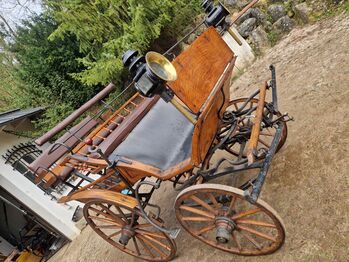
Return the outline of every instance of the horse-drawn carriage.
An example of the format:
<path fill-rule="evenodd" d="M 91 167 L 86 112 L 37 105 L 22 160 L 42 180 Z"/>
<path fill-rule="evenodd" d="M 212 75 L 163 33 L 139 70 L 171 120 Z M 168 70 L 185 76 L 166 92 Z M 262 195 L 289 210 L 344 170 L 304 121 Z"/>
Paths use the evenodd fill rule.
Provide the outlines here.
<path fill-rule="evenodd" d="M 221 250 L 240 255 L 262 255 L 274 252 L 283 244 L 285 237 L 285 228 L 279 216 L 270 206 L 259 198 L 272 158 L 285 142 L 287 134 L 286 122 L 289 118 L 278 111 L 275 77 L 275 70 L 271 66 L 272 80 L 264 83 L 248 98 L 230 99 L 230 83 L 236 57 L 214 27 L 210 27 L 194 41 L 194 43 L 171 62 L 161 55 L 150 51 L 145 57 L 137 57 L 137 52 L 131 51 L 124 54 L 124 62 L 134 76 L 134 84 L 139 92 L 135 94 L 118 109 L 110 103 L 92 117 L 88 116 L 70 129 L 42 154 L 30 167 L 37 175 L 37 182 L 50 189 L 62 183 L 72 187 L 71 193 L 61 198 L 60 203 L 76 200 L 84 203 L 83 211 L 85 219 L 97 234 L 122 251 L 139 258 L 152 261 L 167 261 L 173 258 L 176 252 L 175 238 L 180 230 L 176 228 L 167 229 L 161 217 L 161 208 L 150 200 L 152 195 L 162 182 L 171 182 L 179 193 L 174 203 L 175 216 L 184 229 L 194 237 L 209 245 Z M 110 85 L 48 133 L 35 141 L 41 145 L 62 130 L 113 90 L 114 86 Z M 216 183 L 221 177 L 235 177 L 247 170 L 257 171 L 254 175 L 237 186 Z M 267 89 L 272 91 L 272 102 L 265 102 Z"/>

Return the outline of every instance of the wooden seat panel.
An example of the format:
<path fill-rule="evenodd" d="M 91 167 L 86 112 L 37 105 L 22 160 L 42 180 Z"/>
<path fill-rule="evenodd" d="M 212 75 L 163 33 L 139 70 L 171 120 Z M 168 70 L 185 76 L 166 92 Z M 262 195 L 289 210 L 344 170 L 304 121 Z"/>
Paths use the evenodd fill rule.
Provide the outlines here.
<path fill-rule="evenodd" d="M 183 52 L 172 62 L 176 69 L 178 77 L 176 81 L 168 83 L 169 86 L 180 99 L 192 112 L 197 113 L 201 111 L 202 107 L 207 100 L 212 90 L 222 74 L 227 65 L 233 58 L 234 54 L 227 44 L 223 41 L 221 37 L 212 26 L 196 39 L 190 47 Z"/>

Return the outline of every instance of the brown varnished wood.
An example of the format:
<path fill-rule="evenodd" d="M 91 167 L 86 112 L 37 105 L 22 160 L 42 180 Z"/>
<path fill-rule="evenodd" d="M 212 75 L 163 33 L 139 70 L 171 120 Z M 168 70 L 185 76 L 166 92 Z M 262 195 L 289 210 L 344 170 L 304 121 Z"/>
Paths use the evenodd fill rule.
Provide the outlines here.
<path fill-rule="evenodd" d="M 47 189 L 56 184 L 57 180 L 57 178 L 60 178 L 61 180 L 65 180 L 66 178 L 72 170 L 68 171 L 67 169 L 71 169 L 68 167 L 59 165 L 58 163 L 51 171 L 53 172 L 51 173 L 48 172 L 39 174 L 35 179 L 35 183 L 37 184 L 44 181 L 43 186 L 46 190 Z M 54 173 L 55 175 L 51 174 Z"/>
<path fill-rule="evenodd" d="M 134 198 L 114 191 L 99 189 L 90 189 L 92 190 L 88 190 L 80 191 L 74 194 L 69 197 L 63 197 L 58 200 L 59 203 L 66 203 L 64 202 L 75 200 L 83 202 L 96 199 L 110 201 L 116 203 L 120 205 L 126 206 L 131 208 L 135 208 L 137 205 L 137 200 Z"/>
<path fill-rule="evenodd" d="M 227 65 L 233 58 L 234 54 L 214 28 L 211 27 L 198 37 L 190 47 L 182 53 L 172 62 L 176 69 L 178 76 L 177 80 L 168 84 L 174 92 L 192 112 L 197 113 L 199 112 L 202 106 L 206 101 L 215 85 L 222 74 Z"/>
<path fill-rule="evenodd" d="M 71 172 L 67 172 L 71 167 L 78 168 L 79 162 L 75 160 L 70 163 L 71 157 L 65 156 L 59 160 L 57 164 L 52 170 L 55 175 L 44 170 L 41 170 L 41 172 L 37 172 L 37 176 L 34 183 L 40 183 L 42 180 L 44 183 L 44 188 L 47 189 L 56 185 L 58 181 L 57 178 L 58 176 L 61 180 L 65 181 Z M 95 142 L 96 137 L 104 137 L 106 133 L 110 134 L 105 128 L 111 120 L 113 120 L 117 118 L 119 114 L 121 114 L 122 110 L 132 104 L 139 106 L 143 104 L 145 99 L 138 92 L 127 101 L 116 111 L 104 122 L 96 127 L 87 137 L 91 139 Z M 85 142 L 81 142 L 72 149 L 73 153 L 81 156 L 88 156 L 88 147 Z M 149 101 L 152 105 L 160 98 L 154 98 Z M 146 108 L 146 110 L 149 110 L 151 106 Z M 98 144 L 93 143 L 97 146 Z M 144 108 L 140 109 L 143 110 Z"/>
<path fill-rule="evenodd" d="M 109 155 L 122 141 L 134 127 L 150 109 L 158 100 L 160 98 L 157 96 L 150 99 L 144 99 L 125 119 L 114 131 L 109 134 L 105 140 L 98 145 L 104 154 Z M 93 158 L 87 157 L 88 147 L 83 141 L 73 150 L 74 154 L 72 155 L 67 155 L 60 164 L 63 165 L 75 168 L 75 169 L 82 170 L 94 173 L 97 173 L 106 167 L 106 162 L 103 160 L 98 160 Z M 115 118 L 120 112 L 124 108 L 129 104 L 135 99 L 140 96 L 136 94 L 129 100 L 111 117 L 88 136 L 88 138 L 94 139 L 99 133 L 106 131 L 103 129 L 110 120 Z"/>
<path fill-rule="evenodd" d="M 222 78 L 223 86 L 224 100 L 224 104 L 222 108 L 221 107 L 220 116 L 222 117 L 224 113 L 229 105 L 230 99 L 230 93 L 231 81 L 233 73 L 233 71 L 237 57 L 238 56 L 235 56 L 229 65 L 227 69 Z"/>
<path fill-rule="evenodd" d="M 67 196 L 65 196 L 60 199 L 61 203 L 64 202 L 68 202 L 74 199 L 74 195 L 81 192 L 88 190 L 95 189 L 99 189 L 101 184 L 106 184 L 106 180 L 107 180 L 116 173 L 114 169 L 108 169 L 107 173 L 94 181 L 76 190 L 72 193 Z M 109 188 L 108 190 L 118 192 L 120 192 L 127 187 L 125 183 L 122 181 L 119 182 L 119 183 Z"/>
<path fill-rule="evenodd" d="M 94 131 L 89 134 L 87 138 L 94 140 L 95 138 L 99 136 L 103 136 L 101 132 L 105 132 L 104 128 L 107 126 L 107 123 L 114 119 L 120 114 L 122 110 L 135 100 L 140 100 L 140 99 L 144 100 L 144 98 L 138 93 L 137 93 L 133 96 L 126 102 L 116 111 L 115 111 L 113 115 L 109 117 L 106 121 L 97 127 Z M 76 146 L 73 150 L 74 153 L 84 154 L 88 152 L 86 144 L 82 141 L 80 144 Z M 159 98 L 160 97 L 155 97 L 151 99 L 147 99 L 151 102 L 146 106 L 141 110 L 148 110 L 145 113 L 150 110 L 150 109 L 156 102 Z M 140 105 L 141 106 L 145 101 L 142 101 Z M 123 133 L 121 134 L 125 135 L 127 134 Z M 135 120 L 139 120 L 138 118 Z M 129 130 L 125 130 L 128 131 L 129 133 Z"/>
<path fill-rule="evenodd" d="M 192 146 L 192 160 L 193 164 L 197 166 L 201 164 L 213 140 L 218 127 L 219 119 L 219 112 L 224 103 L 224 97 L 220 89 L 216 95 L 212 96 L 210 101 L 207 104 L 199 118 L 197 123 L 194 129 L 193 135 Z"/>
<path fill-rule="evenodd" d="M 264 106 L 265 102 L 266 93 L 267 85 L 269 85 L 265 82 L 261 87 L 260 90 L 258 103 L 255 117 L 251 120 L 253 121 L 253 125 L 250 139 L 247 146 L 247 155 L 248 163 L 251 164 L 255 161 L 255 153 L 257 149 L 258 141 L 260 133 L 262 119 L 263 117 Z"/>
<path fill-rule="evenodd" d="M 173 167 L 163 171 L 155 167 L 148 165 L 129 159 L 128 159 L 130 163 L 119 162 L 116 168 L 117 168 L 124 178 L 126 178 L 131 184 L 135 184 L 137 182 L 142 178 L 150 176 L 158 178 L 162 180 L 168 180 L 180 174 L 192 169 L 194 167 L 190 158 L 186 160 Z"/>
<path fill-rule="evenodd" d="M 235 63 L 236 58 L 234 57 L 226 67 L 223 74 L 221 76 L 208 100 L 204 105 L 203 111 L 200 115 L 197 123 L 194 129 L 192 145 L 192 160 L 193 164 L 197 166 L 203 162 L 211 145 L 213 141 L 218 128 L 219 120 L 229 103 L 230 93 L 230 82 L 232 73 Z"/>
<path fill-rule="evenodd" d="M 65 158 L 65 162 L 64 165 L 69 167 L 69 166 L 74 168 L 74 169 L 87 171 L 93 173 L 97 174 L 98 173 L 108 166 L 108 163 L 103 159 L 98 159 L 76 155 L 69 155 Z"/>

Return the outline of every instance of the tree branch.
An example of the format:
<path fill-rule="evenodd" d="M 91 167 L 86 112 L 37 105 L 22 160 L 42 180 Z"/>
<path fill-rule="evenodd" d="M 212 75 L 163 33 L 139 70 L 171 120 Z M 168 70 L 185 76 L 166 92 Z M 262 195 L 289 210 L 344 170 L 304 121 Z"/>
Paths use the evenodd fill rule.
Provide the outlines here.
<path fill-rule="evenodd" d="M 15 37 L 16 37 L 16 33 L 15 32 L 9 24 L 5 18 L 6 17 L 3 17 L 0 13 L 0 19 L 4 22 L 12 36 Z"/>

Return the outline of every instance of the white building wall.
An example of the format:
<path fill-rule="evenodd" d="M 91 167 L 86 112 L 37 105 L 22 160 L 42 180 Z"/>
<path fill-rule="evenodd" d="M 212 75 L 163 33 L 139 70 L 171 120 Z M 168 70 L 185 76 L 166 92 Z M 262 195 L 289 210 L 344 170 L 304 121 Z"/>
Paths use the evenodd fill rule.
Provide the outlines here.
<path fill-rule="evenodd" d="M 245 39 L 242 37 L 234 26 L 233 25 L 230 29 L 232 30 L 239 39 L 241 41 L 242 45 L 240 46 L 233 38 L 228 32 L 225 32 L 222 38 L 228 45 L 237 57 L 237 59 L 235 63 L 236 68 L 235 66 L 234 72 L 239 73 L 239 70 L 241 70 L 245 68 L 251 64 L 255 60 L 255 56 L 252 49 Z"/>
<path fill-rule="evenodd" d="M 50 196 L 45 194 L 42 190 L 21 174 L 13 169 L 13 167 L 5 163 L 4 159 L 0 157 L 0 184 L 4 189 L 10 193 L 16 198 L 67 238 L 71 240 L 75 238 L 81 232 L 79 230 L 71 219 L 75 210 L 73 204 L 69 209 L 69 206 L 57 203 L 56 201 L 52 200 Z M 0 131 L 0 155 L 3 155 L 7 150 L 20 143 L 28 142 L 28 139 L 5 133 Z"/>

